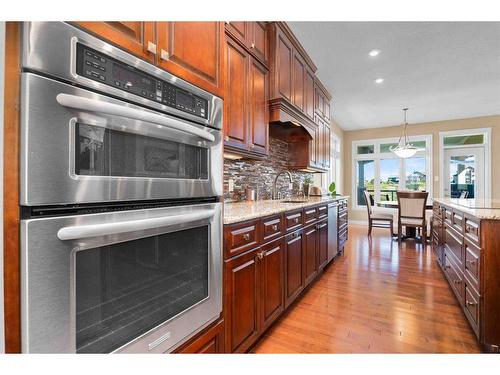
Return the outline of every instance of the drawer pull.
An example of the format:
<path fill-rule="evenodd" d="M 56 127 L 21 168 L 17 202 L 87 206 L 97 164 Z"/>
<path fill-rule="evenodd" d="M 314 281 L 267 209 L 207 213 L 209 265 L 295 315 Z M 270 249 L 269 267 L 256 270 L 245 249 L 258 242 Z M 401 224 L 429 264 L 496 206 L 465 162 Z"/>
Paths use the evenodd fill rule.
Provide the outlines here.
<path fill-rule="evenodd" d="M 250 234 L 246 233 L 244 234 L 242 235 L 244 236 L 242 236 L 244 240 L 248 241 L 250 238 Z"/>
<path fill-rule="evenodd" d="M 272 229 L 273 231 L 277 231 L 278 229 L 278 227 L 275 223 L 273 226 L 272 224 Z"/>
<path fill-rule="evenodd" d="M 263 259 L 264 257 L 264 251 L 260 251 L 262 252 L 257 253 L 257 258 L 259 259 Z"/>
<path fill-rule="evenodd" d="M 456 284 L 461 284 L 461 280 L 454 280 L 452 281 Z"/>
<path fill-rule="evenodd" d="M 466 263 L 471 265 L 475 265 L 476 263 L 476 261 L 472 260 L 466 260 Z"/>
<path fill-rule="evenodd" d="M 299 222 L 299 218 L 295 218 L 294 221 L 294 223 L 298 223 Z"/>
<path fill-rule="evenodd" d="M 469 306 L 475 306 L 477 303 L 469 301 L 466 301 L 466 305 Z"/>

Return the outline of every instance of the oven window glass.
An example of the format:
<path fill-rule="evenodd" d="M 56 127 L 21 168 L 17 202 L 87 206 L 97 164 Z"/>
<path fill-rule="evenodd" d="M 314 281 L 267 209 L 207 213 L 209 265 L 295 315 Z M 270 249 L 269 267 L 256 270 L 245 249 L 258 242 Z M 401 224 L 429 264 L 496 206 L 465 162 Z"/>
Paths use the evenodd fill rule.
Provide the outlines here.
<path fill-rule="evenodd" d="M 208 297 L 209 225 L 171 233 L 77 252 L 76 259 L 76 345 L 78 353 L 107 353 L 116 349 Z"/>
<path fill-rule="evenodd" d="M 75 173 L 79 175 L 130 177 L 170 178 L 181 179 L 208 179 L 208 149 L 167 140 L 118 131 L 90 125 L 78 123 L 75 127 L 76 140 L 75 145 Z"/>

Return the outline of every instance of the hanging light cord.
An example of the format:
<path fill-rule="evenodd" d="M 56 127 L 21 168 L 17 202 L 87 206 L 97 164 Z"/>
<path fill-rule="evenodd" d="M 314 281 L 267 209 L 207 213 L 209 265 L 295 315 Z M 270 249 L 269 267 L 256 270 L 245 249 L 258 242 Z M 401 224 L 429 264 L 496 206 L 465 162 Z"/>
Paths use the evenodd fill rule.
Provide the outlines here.
<path fill-rule="evenodd" d="M 404 146 L 408 145 L 409 143 L 409 141 L 407 133 L 407 110 L 410 108 L 403 108 L 404 114 L 404 119 L 403 134 L 399 137 L 398 144 L 399 145 L 401 144 L 401 140 L 404 136 Z"/>

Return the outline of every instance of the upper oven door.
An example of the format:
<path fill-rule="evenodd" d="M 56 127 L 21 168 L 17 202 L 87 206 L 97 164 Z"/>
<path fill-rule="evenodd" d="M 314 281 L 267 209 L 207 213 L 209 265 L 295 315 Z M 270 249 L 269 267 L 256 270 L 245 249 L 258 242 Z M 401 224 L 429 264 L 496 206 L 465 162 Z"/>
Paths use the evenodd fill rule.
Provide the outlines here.
<path fill-rule="evenodd" d="M 21 205 L 46 205 L 155 199 L 166 199 L 220 196 L 222 192 L 222 151 L 221 132 L 195 123 L 179 119 L 30 73 L 22 73 L 21 145 Z"/>
<path fill-rule="evenodd" d="M 72 216 L 30 219 L 21 221 L 22 337 L 23 352 L 36 353 L 104 353 L 115 352 L 160 353 L 170 351 L 220 316 L 222 309 L 222 273 L 221 242 L 222 232 L 221 203 L 206 204 Z"/>

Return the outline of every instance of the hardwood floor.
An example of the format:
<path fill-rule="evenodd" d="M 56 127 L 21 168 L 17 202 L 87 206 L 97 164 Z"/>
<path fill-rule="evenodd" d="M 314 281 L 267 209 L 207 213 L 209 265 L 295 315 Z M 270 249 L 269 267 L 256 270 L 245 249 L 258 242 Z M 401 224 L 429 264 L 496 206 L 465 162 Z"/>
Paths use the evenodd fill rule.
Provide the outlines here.
<path fill-rule="evenodd" d="M 403 242 L 401 248 L 387 235 L 387 229 L 374 229 L 371 242 L 366 235 L 366 227 L 352 225 L 344 256 L 334 261 L 317 281 L 264 336 L 254 347 L 254 353 L 473 353 L 480 352 L 480 347 L 440 269 L 429 246 L 424 250 L 421 244 L 411 241 Z"/>

